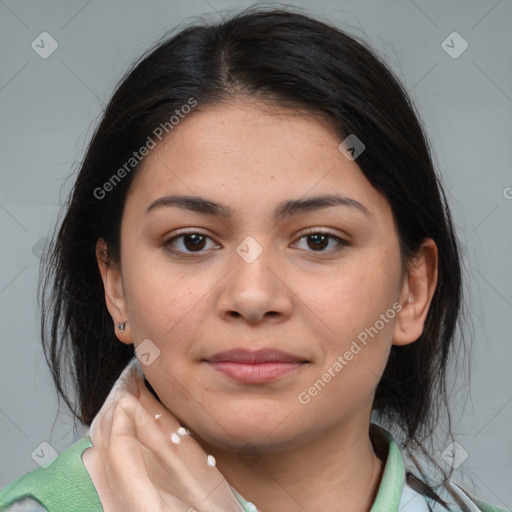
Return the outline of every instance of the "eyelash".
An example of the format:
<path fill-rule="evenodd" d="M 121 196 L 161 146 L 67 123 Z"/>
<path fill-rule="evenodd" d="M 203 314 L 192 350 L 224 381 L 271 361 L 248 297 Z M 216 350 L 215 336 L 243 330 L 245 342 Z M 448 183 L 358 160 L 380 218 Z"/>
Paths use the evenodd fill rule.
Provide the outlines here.
<path fill-rule="evenodd" d="M 211 240 L 210 237 L 202 233 L 195 231 L 187 231 L 174 236 L 166 240 L 164 244 L 168 249 L 173 254 L 187 258 L 190 257 L 194 258 L 201 257 L 195 255 L 200 255 L 206 251 L 190 252 L 185 252 L 172 248 L 171 243 L 179 239 L 191 235 L 198 235 Z M 338 242 L 338 247 L 329 251 L 322 250 L 320 251 L 306 251 L 320 254 L 333 252 L 336 253 L 344 249 L 344 248 L 350 244 L 345 240 L 331 233 L 314 229 L 308 230 L 300 236 L 299 241 L 312 235 L 322 235 L 326 236 L 331 240 Z"/>

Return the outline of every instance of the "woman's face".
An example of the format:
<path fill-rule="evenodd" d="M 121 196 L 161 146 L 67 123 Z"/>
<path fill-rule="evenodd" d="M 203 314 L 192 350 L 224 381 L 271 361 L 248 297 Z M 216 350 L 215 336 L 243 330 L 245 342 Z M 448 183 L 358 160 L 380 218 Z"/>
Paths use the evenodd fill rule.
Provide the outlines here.
<path fill-rule="evenodd" d="M 139 355 L 144 373 L 164 405 L 184 424 L 209 444 L 234 450 L 249 442 L 264 451 L 288 448 L 350 423 L 355 428 L 369 424 L 373 396 L 399 329 L 396 315 L 404 301 L 399 248 L 390 205 L 369 183 L 355 161 L 350 161 L 338 148 L 340 141 L 326 124 L 307 115 L 264 111 L 253 104 L 239 102 L 205 107 L 180 121 L 162 144 L 148 153 L 127 197 L 121 228 L 121 273 L 110 267 L 106 299 L 115 322 L 128 320 L 126 332 L 118 335 L 123 342 L 142 344 Z M 210 361 L 216 354 L 235 349 L 247 350 L 276 349 L 295 357 L 300 363 L 278 363 L 255 366 L 230 362 L 216 368 Z M 311 199 L 329 196 L 347 198 L 356 203 L 318 207 Z M 193 198 L 190 202 L 171 203 L 168 196 Z M 231 376 L 217 368 L 235 372 Z"/>

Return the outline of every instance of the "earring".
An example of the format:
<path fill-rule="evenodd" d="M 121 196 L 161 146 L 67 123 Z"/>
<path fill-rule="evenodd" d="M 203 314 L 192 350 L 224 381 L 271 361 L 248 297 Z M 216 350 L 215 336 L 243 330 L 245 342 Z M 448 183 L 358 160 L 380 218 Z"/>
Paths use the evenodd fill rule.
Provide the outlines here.
<path fill-rule="evenodd" d="M 126 331 L 125 330 L 127 321 L 124 322 L 119 324 L 118 323 L 117 328 L 122 332 Z"/>

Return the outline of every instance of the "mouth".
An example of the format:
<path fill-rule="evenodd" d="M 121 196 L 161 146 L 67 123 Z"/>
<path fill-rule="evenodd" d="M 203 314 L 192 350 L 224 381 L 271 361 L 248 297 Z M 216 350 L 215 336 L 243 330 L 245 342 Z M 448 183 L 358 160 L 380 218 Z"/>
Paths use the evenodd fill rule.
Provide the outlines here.
<path fill-rule="evenodd" d="M 243 383 L 254 384 L 272 381 L 290 374 L 305 366 L 309 362 L 293 355 L 278 350 L 268 349 L 264 349 L 257 351 L 251 351 L 244 349 L 236 349 L 229 351 L 218 353 L 208 359 L 203 360 L 212 368 L 232 379 Z"/>

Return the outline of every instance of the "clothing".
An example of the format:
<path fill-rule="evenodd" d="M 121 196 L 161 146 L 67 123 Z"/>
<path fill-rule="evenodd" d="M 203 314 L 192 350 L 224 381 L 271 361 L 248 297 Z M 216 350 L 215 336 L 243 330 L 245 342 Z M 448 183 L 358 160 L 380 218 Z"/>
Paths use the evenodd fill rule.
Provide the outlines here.
<path fill-rule="evenodd" d="M 82 438 L 60 453 L 56 459 L 45 468 L 40 467 L 15 480 L 0 491 L 0 512 L 103 512 L 100 499 L 81 457 L 86 449 L 93 446 L 90 434 L 95 422 Z M 387 454 L 383 475 L 376 498 L 370 512 L 428 512 L 432 511 L 473 512 L 512 512 L 492 506 L 475 498 L 457 484 L 451 483 L 449 491 L 440 497 L 451 507 L 446 509 L 434 500 L 419 493 L 406 483 L 406 470 L 400 449 L 389 432 L 381 427 L 372 424 L 373 431 L 378 434 L 387 447 Z M 123 371 L 112 391 L 126 385 L 127 375 L 143 375 L 135 356 L 126 369 L 137 364 L 139 373 Z M 258 510 L 233 488 L 231 488 L 246 512 L 254 512 Z M 106 409 L 114 398 L 114 393 L 110 392 L 98 416 Z"/>

